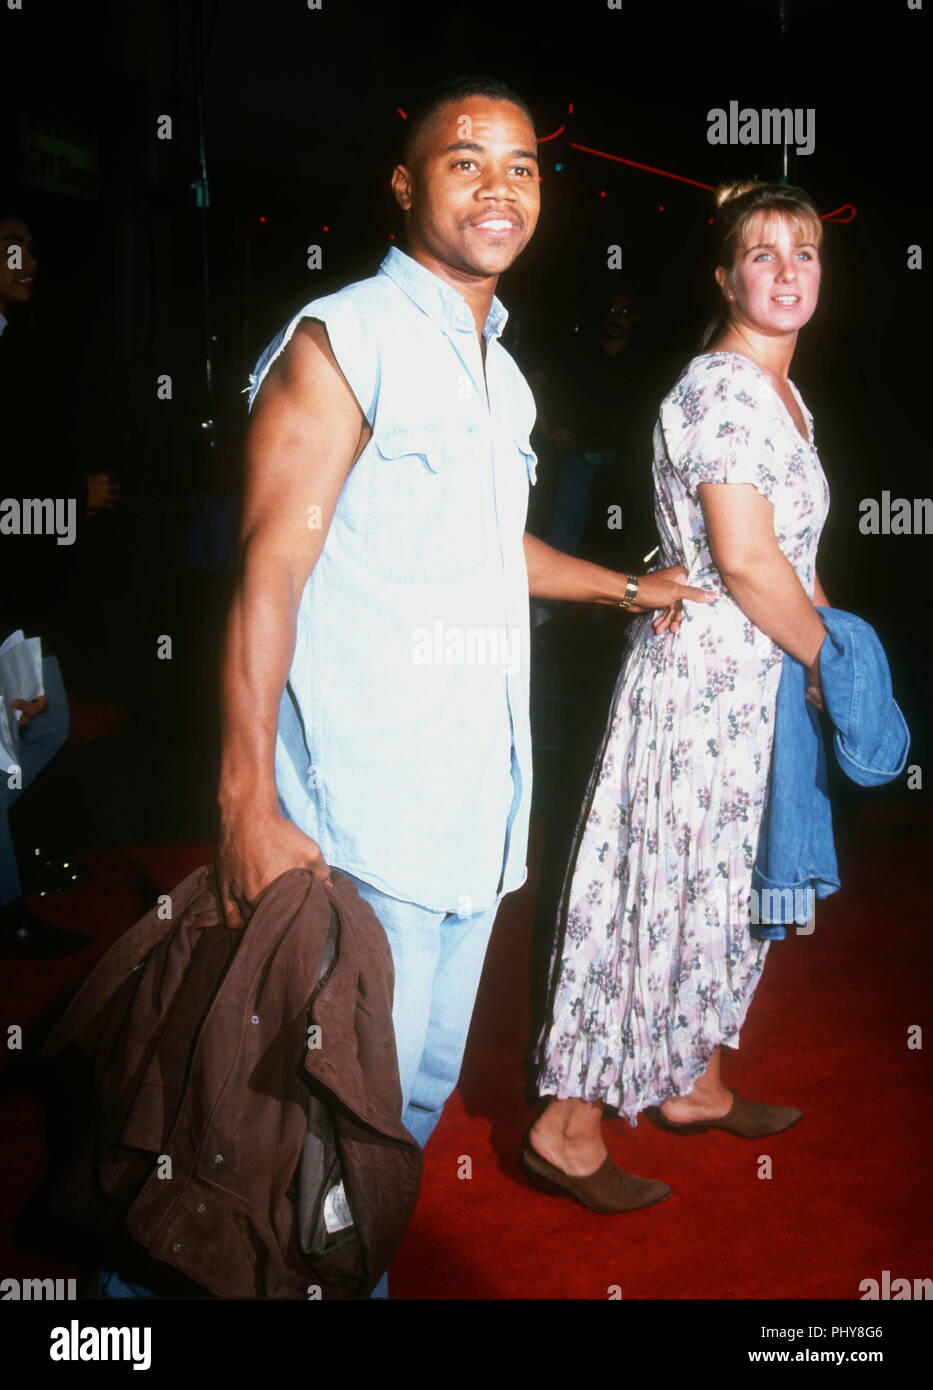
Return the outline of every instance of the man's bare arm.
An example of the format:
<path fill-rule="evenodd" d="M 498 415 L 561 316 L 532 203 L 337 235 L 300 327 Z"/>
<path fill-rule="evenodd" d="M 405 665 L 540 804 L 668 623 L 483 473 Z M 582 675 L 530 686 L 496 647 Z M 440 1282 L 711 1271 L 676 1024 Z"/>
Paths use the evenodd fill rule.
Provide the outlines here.
<path fill-rule="evenodd" d="M 524 546 L 531 597 L 600 603 L 618 603 L 624 596 L 628 576 L 557 550 L 525 531 Z M 705 603 L 715 597 L 714 592 L 682 584 L 687 572 L 681 565 L 639 576 L 637 602 L 631 606 L 632 613 L 641 613 L 655 608 L 664 609 L 685 599 Z"/>
<path fill-rule="evenodd" d="M 323 324 L 305 319 L 270 370 L 255 399 L 247 435 L 238 568 L 226 628 L 221 668 L 221 773 L 218 796 L 221 813 L 218 877 L 227 925 L 242 926 L 263 889 L 288 868 L 306 864 L 322 879 L 330 874 L 316 843 L 279 814 L 274 775 L 274 751 L 280 701 L 294 652 L 298 605 L 307 579 L 322 550 L 342 486 L 370 431 L 364 416 L 331 351 Z M 312 507 L 320 507 L 320 526 L 308 526 Z"/>

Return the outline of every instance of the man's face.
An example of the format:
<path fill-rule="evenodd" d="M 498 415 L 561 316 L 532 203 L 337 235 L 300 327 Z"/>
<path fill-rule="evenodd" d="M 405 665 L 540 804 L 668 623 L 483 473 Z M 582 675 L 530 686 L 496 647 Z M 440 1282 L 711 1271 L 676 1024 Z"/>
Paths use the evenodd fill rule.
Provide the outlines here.
<path fill-rule="evenodd" d="M 34 255 L 31 233 L 25 223 L 18 216 L 0 220 L 0 311 L 14 304 L 28 302 L 32 295 L 37 261 Z"/>
<path fill-rule="evenodd" d="M 540 207 L 538 164 L 533 129 L 521 109 L 510 102 L 477 96 L 444 105 L 421 133 L 406 165 L 397 165 L 392 178 L 393 192 L 406 213 L 409 244 L 458 276 L 485 278 L 498 275 L 509 267 L 528 242 L 534 230 Z"/>
<path fill-rule="evenodd" d="M 601 326 L 601 336 L 604 340 L 628 343 L 634 326 L 638 319 L 631 300 L 626 294 L 613 295 L 607 303 L 603 314 Z"/>

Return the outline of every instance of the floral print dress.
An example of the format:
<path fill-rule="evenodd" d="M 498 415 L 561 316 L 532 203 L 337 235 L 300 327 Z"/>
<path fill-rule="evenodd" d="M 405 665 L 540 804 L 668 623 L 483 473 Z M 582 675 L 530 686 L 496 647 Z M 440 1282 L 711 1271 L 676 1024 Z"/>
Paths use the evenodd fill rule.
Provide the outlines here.
<path fill-rule="evenodd" d="M 550 1016 L 537 1046 L 539 1094 L 601 1102 L 622 1112 L 632 1125 L 643 1108 L 689 1092 L 720 1043 L 735 1047 L 769 948 L 749 933 L 751 881 L 768 782 L 782 650 L 745 616 L 729 593 L 712 559 L 697 490 L 699 483 L 749 483 L 771 501 L 777 542 L 812 597 L 817 546 L 830 497 L 813 439 L 812 418 L 794 387 L 812 442 L 805 442 L 767 375 L 740 353 L 714 352 L 693 358 L 663 402 L 654 434 L 654 481 L 663 566 L 683 564 L 690 584 L 716 591 L 718 598 L 705 605 L 686 602 L 679 632 L 655 634 L 650 612 L 635 620 L 614 695 L 608 727 L 580 815 L 565 879 L 551 971 Z"/>

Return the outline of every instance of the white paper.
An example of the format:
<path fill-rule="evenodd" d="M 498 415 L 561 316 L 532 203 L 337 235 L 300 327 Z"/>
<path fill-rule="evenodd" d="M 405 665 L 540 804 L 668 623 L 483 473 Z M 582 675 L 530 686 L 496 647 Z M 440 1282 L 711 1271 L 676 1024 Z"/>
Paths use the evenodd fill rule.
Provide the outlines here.
<path fill-rule="evenodd" d="M 13 718 L 18 726 L 22 711 L 9 708 L 12 700 L 17 699 L 26 701 L 33 700 L 44 693 L 42 666 L 41 639 L 37 637 L 24 639 L 21 632 L 11 635 L 0 649 L 0 694 L 6 703 L 8 719 Z"/>
<path fill-rule="evenodd" d="M 0 697 L 0 776 L 6 778 L 14 766 L 19 766 L 19 735 L 16 720 L 11 720 L 10 715 L 17 712 L 8 710 L 1 694 Z"/>

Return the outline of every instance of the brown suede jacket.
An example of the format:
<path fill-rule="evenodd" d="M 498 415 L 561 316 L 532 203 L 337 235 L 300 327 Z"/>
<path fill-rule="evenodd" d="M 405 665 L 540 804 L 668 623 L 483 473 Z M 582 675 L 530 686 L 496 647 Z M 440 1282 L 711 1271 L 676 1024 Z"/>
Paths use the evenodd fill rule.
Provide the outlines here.
<path fill-rule="evenodd" d="M 389 945 L 377 915 L 337 869 L 329 888 L 304 869 L 288 870 L 265 891 L 244 931 L 231 931 L 223 923 L 213 864 L 200 867 L 126 933 L 101 958 L 44 1045 L 43 1052 L 90 1058 L 95 1122 L 54 1197 L 53 1210 L 81 1227 L 124 1232 L 149 1256 L 180 1271 L 202 1289 L 222 1298 L 365 1297 L 395 1255 L 418 1197 L 422 1152 L 401 1123 L 401 1097 L 391 1010 L 395 975 Z"/>

